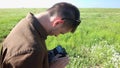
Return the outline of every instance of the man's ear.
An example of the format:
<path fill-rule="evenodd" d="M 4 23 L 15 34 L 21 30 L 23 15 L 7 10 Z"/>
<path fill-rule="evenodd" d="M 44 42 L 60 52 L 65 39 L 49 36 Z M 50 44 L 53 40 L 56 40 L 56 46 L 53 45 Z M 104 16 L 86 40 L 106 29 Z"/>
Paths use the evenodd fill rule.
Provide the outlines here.
<path fill-rule="evenodd" d="M 57 19 L 53 21 L 53 26 L 54 28 L 57 24 L 64 23 L 64 21 L 60 19 Z"/>

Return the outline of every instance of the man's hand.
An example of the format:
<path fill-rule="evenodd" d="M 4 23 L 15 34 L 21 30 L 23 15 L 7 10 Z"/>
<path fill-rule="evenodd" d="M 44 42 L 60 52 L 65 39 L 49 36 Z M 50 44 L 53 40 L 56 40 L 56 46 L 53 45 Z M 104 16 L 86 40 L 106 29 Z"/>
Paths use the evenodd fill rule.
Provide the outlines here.
<path fill-rule="evenodd" d="M 50 68 L 65 68 L 66 66 L 69 62 L 69 57 L 68 56 L 66 57 L 57 58 L 61 55 L 57 55 L 55 58 L 55 61 L 51 63 L 50 64 Z"/>

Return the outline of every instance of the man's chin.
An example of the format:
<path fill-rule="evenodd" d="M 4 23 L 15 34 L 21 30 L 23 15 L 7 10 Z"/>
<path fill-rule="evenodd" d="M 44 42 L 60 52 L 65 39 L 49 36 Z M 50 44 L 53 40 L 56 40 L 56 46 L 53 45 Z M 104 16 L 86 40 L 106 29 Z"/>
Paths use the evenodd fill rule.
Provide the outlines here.
<path fill-rule="evenodd" d="M 52 33 L 50 34 L 48 35 L 50 36 L 54 36 L 56 37 L 59 36 Z"/>
<path fill-rule="evenodd" d="M 54 36 L 56 35 L 50 34 L 48 35 L 50 36 Z"/>
<path fill-rule="evenodd" d="M 57 37 L 57 35 L 50 35 L 48 36 L 53 36 Z"/>

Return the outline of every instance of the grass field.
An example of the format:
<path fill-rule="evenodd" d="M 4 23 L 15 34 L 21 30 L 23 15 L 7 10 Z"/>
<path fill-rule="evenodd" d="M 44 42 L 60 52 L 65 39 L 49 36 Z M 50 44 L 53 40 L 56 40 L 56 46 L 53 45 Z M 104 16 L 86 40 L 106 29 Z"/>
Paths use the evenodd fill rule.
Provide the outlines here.
<path fill-rule="evenodd" d="M 48 39 L 46 41 L 48 49 L 52 49 L 52 48 L 56 47 L 56 45 L 60 44 L 64 47 L 65 47 L 71 60 L 70 61 L 69 65 L 65 68 L 120 68 L 120 9 L 102 9 L 92 8 L 90 9 L 86 8 L 82 8 L 81 10 L 80 8 L 81 14 L 81 18 L 82 22 L 75 33 L 73 34 L 69 33 L 64 35 L 61 35 L 57 37 L 48 37 Z M 0 9 L 0 44 L 8 34 L 10 31 L 17 23 L 22 18 L 26 16 L 28 12 L 31 12 L 35 14 L 47 10 L 45 9 L 27 9 L 24 8 L 20 9 Z"/>

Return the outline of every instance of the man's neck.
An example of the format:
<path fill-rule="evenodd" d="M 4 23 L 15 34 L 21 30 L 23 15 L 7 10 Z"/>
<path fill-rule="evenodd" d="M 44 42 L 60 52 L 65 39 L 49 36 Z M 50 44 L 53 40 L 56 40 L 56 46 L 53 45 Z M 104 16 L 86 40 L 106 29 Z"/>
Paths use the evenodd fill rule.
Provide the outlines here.
<path fill-rule="evenodd" d="M 36 15 L 35 16 L 39 22 L 44 28 L 47 32 L 48 34 L 50 29 L 51 29 L 52 25 L 50 21 L 50 17 L 48 12 L 43 12 L 45 13 L 41 13 Z"/>

